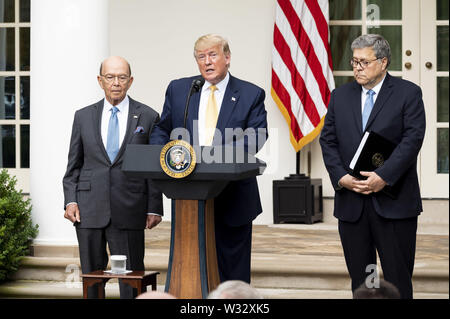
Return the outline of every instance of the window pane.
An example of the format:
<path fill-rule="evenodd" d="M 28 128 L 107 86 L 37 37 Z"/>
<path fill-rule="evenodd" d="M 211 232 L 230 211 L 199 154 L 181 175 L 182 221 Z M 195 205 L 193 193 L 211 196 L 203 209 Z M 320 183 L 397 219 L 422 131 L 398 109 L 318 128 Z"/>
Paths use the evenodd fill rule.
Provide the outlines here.
<path fill-rule="evenodd" d="M 437 70 L 440 71 L 449 71 L 449 26 L 437 26 Z"/>
<path fill-rule="evenodd" d="M 335 88 L 337 88 L 346 83 L 354 81 L 354 77 L 352 76 L 336 76 L 334 77 L 335 83 Z"/>
<path fill-rule="evenodd" d="M 30 119 L 30 77 L 26 76 L 20 78 L 20 118 L 23 119 Z"/>
<path fill-rule="evenodd" d="M 12 76 L 8 77 L 0 77 L 0 119 L 15 119 L 15 77 Z"/>
<path fill-rule="evenodd" d="M 0 45 L 0 71 L 15 71 L 15 32 L 14 28 L 0 28 L 0 43 L 3 45 Z"/>
<path fill-rule="evenodd" d="M 14 22 L 15 17 L 14 0 L 0 0 L 0 23 L 5 23 Z"/>
<path fill-rule="evenodd" d="M 437 121 L 440 122 L 449 122 L 449 77 L 437 77 Z"/>
<path fill-rule="evenodd" d="M 0 168 L 15 168 L 15 157 L 16 159 L 15 150 L 15 125 L 0 125 Z"/>
<path fill-rule="evenodd" d="M 21 134 L 21 139 L 20 143 L 21 151 L 21 168 L 28 168 L 30 167 L 29 162 L 30 154 L 29 150 L 30 130 L 30 125 L 22 125 L 20 126 Z"/>
<path fill-rule="evenodd" d="M 437 132 L 438 162 L 437 168 L 438 172 L 436 173 L 449 173 L 449 129 L 447 128 L 438 128 Z"/>
<path fill-rule="evenodd" d="M 391 50 L 391 63 L 389 66 L 389 70 L 396 71 L 402 71 L 402 26 L 380 26 L 380 27 L 368 28 L 368 33 L 373 34 L 381 34 L 389 43 Z"/>
<path fill-rule="evenodd" d="M 20 0 L 20 22 L 30 22 L 30 0 Z"/>
<path fill-rule="evenodd" d="M 329 12 L 330 20 L 361 20 L 361 10 L 362 12 L 361 4 L 361 0 L 329 0 Z"/>
<path fill-rule="evenodd" d="M 361 26 L 330 26 L 330 43 L 332 55 L 333 63 L 333 70 L 352 70 L 350 65 L 350 61 L 353 55 L 350 46 L 354 39 L 361 35 L 362 31 Z"/>
<path fill-rule="evenodd" d="M 437 10 L 436 15 L 438 20 L 448 20 L 449 18 L 449 0 L 437 0 L 436 4 L 436 8 Z"/>
<path fill-rule="evenodd" d="M 30 28 L 20 28 L 20 70 L 23 71 L 29 71 L 30 69 Z"/>
<path fill-rule="evenodd" d="M 368 20 L 402 20 L 402 0 L 392 0 L 388 1 L 384 0 L 367 0 L 367 16 Z"/>

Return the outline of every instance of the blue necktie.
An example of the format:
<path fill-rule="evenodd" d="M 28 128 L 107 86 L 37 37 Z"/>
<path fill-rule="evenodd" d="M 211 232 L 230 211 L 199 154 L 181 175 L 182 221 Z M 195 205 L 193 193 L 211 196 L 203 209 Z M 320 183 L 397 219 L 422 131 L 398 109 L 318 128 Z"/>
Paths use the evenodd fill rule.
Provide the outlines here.
<path fill-rule="evenodd" d="M 113 106 L 111 109 L 111 116 L 109 121 L 108 130 L 107 141 L 107 145 L 106 150 L 111 162 L 112 163 L 116 157 L 119 150 L 119 125 L 117 116 L 117 112 L 119 111 L 117 107 Z"/>
<path fill-rule="evenodd" d="M 365 102 L 363 111 L 362 116 L 362 128 L 364 132 L 365 130 L 365 128 L 371 112 L 374 104 L 373 99 L 373 97 L 375 93 L 373 90 L 369 90 L 366 94 L 367 94 L 366 100 Z"/>

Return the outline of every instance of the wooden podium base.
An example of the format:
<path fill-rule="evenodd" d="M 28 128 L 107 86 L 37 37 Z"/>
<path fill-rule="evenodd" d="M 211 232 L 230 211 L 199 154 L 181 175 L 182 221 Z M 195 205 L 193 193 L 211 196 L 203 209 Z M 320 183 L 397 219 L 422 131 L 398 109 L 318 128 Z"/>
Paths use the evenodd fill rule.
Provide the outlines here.
<path fill-rule="evenodd" d="M 165 291 L 173 295 L 178 298 L 189 299 L 199 299 L 206 298 L 211 290 L 215 289 L 220 282 L 217 260 L 215 240 L 214 223 L 214 199 L 208 200 L 172 200 L 171 235 L 171 240 L 168 271 L 166 282 Z"/>

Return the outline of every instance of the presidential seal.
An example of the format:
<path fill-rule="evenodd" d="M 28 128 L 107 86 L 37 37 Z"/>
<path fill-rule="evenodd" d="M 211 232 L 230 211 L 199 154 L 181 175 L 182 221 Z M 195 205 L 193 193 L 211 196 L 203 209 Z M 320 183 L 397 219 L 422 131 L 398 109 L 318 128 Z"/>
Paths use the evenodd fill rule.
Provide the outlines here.
<path fill-rule="evenodd" d="M 196 157 L 195 152 L 193 148 L 190 144 L 183 140 L 173 140 L 166 144 L 162 149 L 160 155 L 160 164 L 164 172 L 168 175 L 174 178 L 183 178 L 189 175 L 194 169 L 196 165 Z"/>
<path fill-rule="evenodd" d="M 384 163 L 384 158 L 382 154 L 380 153 L 375 153 L 372 157 L 372 164 L 377 168 L 383 165 Z"/>

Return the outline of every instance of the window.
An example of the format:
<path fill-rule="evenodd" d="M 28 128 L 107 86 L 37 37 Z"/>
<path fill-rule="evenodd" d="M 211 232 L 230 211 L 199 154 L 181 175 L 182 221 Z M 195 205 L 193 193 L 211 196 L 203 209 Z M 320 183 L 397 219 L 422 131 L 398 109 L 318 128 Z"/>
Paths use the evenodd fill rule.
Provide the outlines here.
<path fill-rule="evenodd" d="M 333 67 L 336 87 L 354 80 L 352 69 L 349 62 L 352 57 L 351 44 L 354 39 L 362 34 L 375 33 L 383 35 L 390 44 L 392 53 L 389 69 L 390 73 L 395 76 L 401 76 L 402 65 L 402 0 L 396 0 L 386 1 L 380 0 L 329 0 L 330 28 L 330 45 L 333 58 Z"/>
<path fill-rule="evenodd" d="M 30 116 L 30 0 L 0 0 L 0 168 L 12 169 L 14 174 L 21 170 L 28 171 L 30 164 L 29 160 Z"/>
<path fill-rule="evenodd" d="M 437 93 L 437 114 L 436 118 L 437 134 L 437 174 L 449 174 L 449 130 L 448 126 L 449 118 L 449 27 L 448 23 L 449 15 L 449 1 L 438 0 L 436 3 L 436 41 L 437 45 L 436 49 L 437 55 Z"/>

